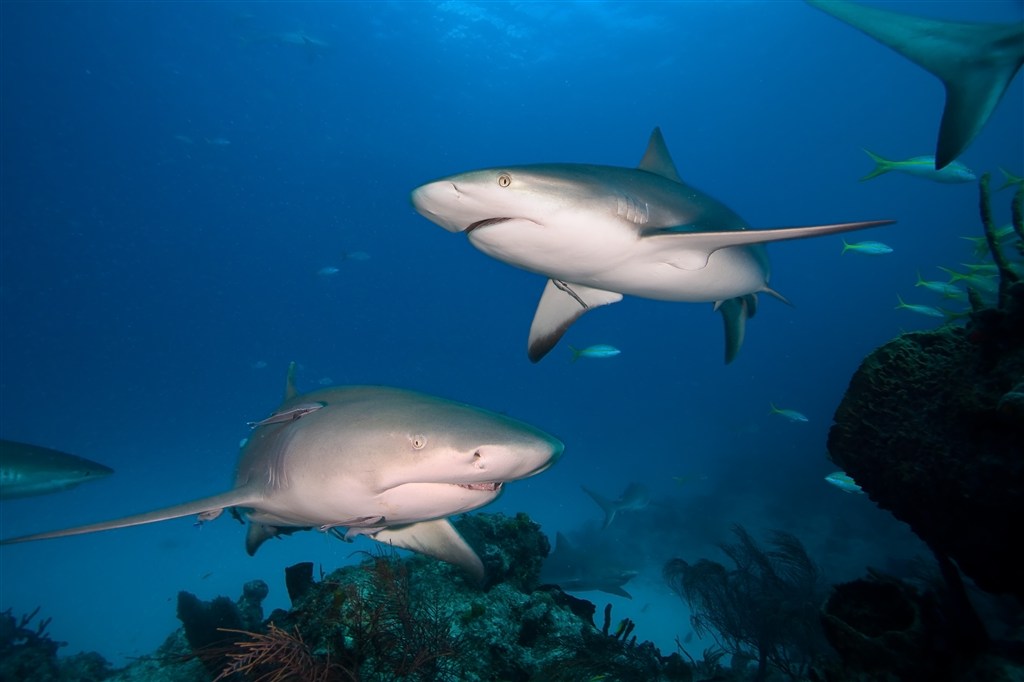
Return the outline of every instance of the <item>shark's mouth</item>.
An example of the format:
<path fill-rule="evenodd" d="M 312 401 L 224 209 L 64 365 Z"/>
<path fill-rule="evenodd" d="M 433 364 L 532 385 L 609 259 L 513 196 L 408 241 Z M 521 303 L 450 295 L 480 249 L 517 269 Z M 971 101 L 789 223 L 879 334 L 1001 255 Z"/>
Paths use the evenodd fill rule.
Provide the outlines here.
<path fill-rule="evenodd" d="M 456 484 L 460 487 L 471 490 L 479 490 L 483 491 L 496 492 L 500 490 L 503 484 L 502 482 L 488 482 L 486 483 L 478 483 Z"/>
<path fill-rule="evenodd" d="M 467 226 L 467 227 L 464 231 L 467 235 L 478 228 L 500 223 L 513 219 L 509 217 L 493 217 L 474 222 Z"/>

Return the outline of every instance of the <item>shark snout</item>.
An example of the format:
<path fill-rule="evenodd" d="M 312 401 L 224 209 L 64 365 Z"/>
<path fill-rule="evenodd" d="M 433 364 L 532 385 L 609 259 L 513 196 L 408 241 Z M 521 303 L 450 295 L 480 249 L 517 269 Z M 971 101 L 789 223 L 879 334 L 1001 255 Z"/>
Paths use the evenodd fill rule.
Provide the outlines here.
<path fill-rule="evenodd" d="M 411 200 L 414 207 L 420 214 L 447 230 L 453 232 L 463 232 L 472 221 L 461 215 L 460 200 L 463 196 L 456 184 L 448 180 L 439 180 L 419 186 L 411 192 Z"/>

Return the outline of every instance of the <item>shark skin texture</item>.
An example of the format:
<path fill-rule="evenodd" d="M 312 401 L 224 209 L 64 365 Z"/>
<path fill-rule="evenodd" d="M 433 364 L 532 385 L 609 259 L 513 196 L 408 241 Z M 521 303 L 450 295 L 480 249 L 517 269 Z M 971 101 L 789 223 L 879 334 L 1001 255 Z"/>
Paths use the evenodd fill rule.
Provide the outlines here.
<path fill-rule="evenodd" d="M 560 163 L 489 168 L 450 176 L 416 187 L 410 196 L 414 207 L 421 215 L 449 231 L 466 234 L 472 246 L 498 260 L 548 278 L 529 332 L 528 358 L 535 363 L 545 356 L 578 318 L 591 309 L 620 301 L 626 295 L 665 301 L 710 302 L 723 317 L 726 341 L 725 362 L 734 360 L 744 340 L 746 321 L 756 313 L 759 292 L 787 301 L 769 286 L 770 270 L 765 243 L 827 235 L 891 224 L 885 220 L 754 230 L 726 205 L 681 181 L 659 128 L 655 128 L 638 168 Z"/>

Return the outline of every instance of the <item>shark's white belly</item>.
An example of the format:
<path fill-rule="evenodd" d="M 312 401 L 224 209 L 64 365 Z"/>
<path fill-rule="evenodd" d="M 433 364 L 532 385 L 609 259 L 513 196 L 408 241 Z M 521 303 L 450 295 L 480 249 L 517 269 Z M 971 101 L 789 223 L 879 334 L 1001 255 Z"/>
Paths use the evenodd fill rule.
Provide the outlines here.
<path fill-rule="evenodd" d="M 764 263 L 753 247 L 734 247 L 719 249 L 708 256 L 698 252 L 690 254 L 677 250 L 669 250 L 634 240 L 605 241 L 597 243 L 593 240 L 570 250 L 557 247 L 566 243 L 561 239 L 559 245 L 550 245 L 522 240 L 496 239 L 498 231 L 484 228 L 470 235 L 472 244 L 487 255 L 509 264 L 550 278 L 623 294 L 658 300 L 688 302 L 715 302 L 761 291 L 767 286 L 768 274 Z"/>

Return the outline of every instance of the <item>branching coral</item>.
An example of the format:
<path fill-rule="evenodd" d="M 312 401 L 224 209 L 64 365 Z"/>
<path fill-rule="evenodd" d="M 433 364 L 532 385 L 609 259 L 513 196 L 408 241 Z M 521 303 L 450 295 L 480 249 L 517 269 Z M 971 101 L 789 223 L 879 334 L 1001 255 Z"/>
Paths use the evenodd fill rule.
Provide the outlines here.
<path fill-rule="evenodd" d="M 247 674 L 252 682 L 328 682 L 334 669 L 328 658 L 324 661 L 315 656 L 303 640 L 297 628 L 290 632 L 278 628 L 271 622 L 266 633 L 259 633 L 223 628 L 220 632 L 241 635 L 247 638 L 235 643 L 235 648 L 226 652 L 225 657 L 229 662 L 212 682 L 219 682 L 237 674 Z"/>
<path fill-rule="evenodd" d="M 770 549 L 762 549 L 742 526 L 733 527 L 738 543 L 719 545 L 736 566 L 732 571 L 714 561 L 702 559 L 692 565 L 679 558 L 669 561 L 663 571 L 666 581 L 692 608 L 691 622 L 697 634 L 711 633 L 730 655 L 758 660 L 757 680 L 765 680 L 770 666 L 794 679 L 801 677 L 816 658 L 829 650 L 820 628 L 818 613 L 823 594 L 819 571 L 795 536 L 776 530 L 769 539 Z"/>

